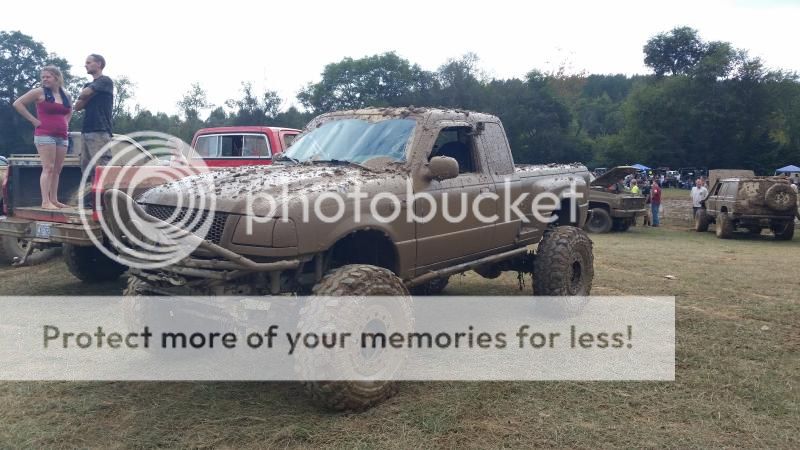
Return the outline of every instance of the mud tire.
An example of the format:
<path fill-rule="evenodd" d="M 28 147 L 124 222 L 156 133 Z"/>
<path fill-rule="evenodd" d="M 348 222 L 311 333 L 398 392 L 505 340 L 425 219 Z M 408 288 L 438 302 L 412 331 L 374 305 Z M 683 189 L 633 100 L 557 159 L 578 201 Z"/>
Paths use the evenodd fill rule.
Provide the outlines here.
<path fill-rule="evenodd" d="M 148 289 L 149 284 L 135 276 L 128 276 L 127 284 L 123 292 L 122 308 L 123 314 L 123 321 L 129 331 L 140 330 L 145 324 L 143 309 L 143 304 L 137 297 L 148 295 L 156 295 Z"/>
<path fill-rule="evenodd" d="M 613 221 L 613 225 L 612 229 L 613 231 L 622 232 L 627 232 L 631 225 L 631 219 L 614 219 Z"/>
<path fill-rule="evenodd" d="M 716 222 L 715 232 L 717 237 L 721 239 L 729 239 L 733 237 L 734 232 L 734 228 L 733 223 L 727 213 L 720 212 L 717 217 Z"/>
<path fill-rule="evenodd" d="M 611 218 L 609 212 L 602 208 L 591 208 L 591 214 L 584 226 L 585 230 L 591 233 L 608 233 L 612 228 L 613 223 Z"/>
<path fill-rule="evenodd" d="M 706 210 L 701 208 L 697 210 L 694 219 L 694 227 L 696 232 L 704 232 L 708 231 L 709 225 L 709 218 L 706 212 Z"/>
<path fill-rule="evenodd" d="M 0 243 L 0 262 L 11 264 L 17 259 L 21 259 L 25 254 L 30 241 L 9 236 L 2 236 Z M 53 247 L 44 249 L 34 249 L 26 261 L 26 266 L 37 265 L 45 262 L 57 256 L 61 249 L 60 247 Z"/>
<path fill-rule="evenodd" d="M 540 296 L 589 296 L 594 273 L 593 266 L 592 242 L 585 232 L 577 228 L 569 226 L 562 226 L 546 232 L 542 240 L 539 244 L 534 264 L 533 281 L 533 294 Z"/>
<path fill-rule="evenodd" d="M 352 264 L 333 269 L 311 290 L 314 296 L 410 296 L 409 292 L 401 280 L 390 270 L 372 265 Z M 304 383 L 307 391 L 316 403 L 328 409 L 339 411 L 363 411 L 395 395 L 398 391 L 397 382 L 386 380 L 375 380 L 371 381 L 312 381 Z M 310 299 L 308 304 L 301 309 L 301 329 L 304 325 L 302 317 L 308 317 L 309 308 L 316 309 L 330 307 Z M 313 315 L 319 316 L 319 312 Z"/>
<path fill-rule="evenodd" d="M 93 283 L 111 281 L 119 278 L 127 269 L 127 267 L 111 259 L 94 246 L 87 247 L 64 244 L 63 249 L 64 260 L 71 274 L 82 281 L 88 283 Z"/>
<path fill-rule="evenodd" d="M 786 211 L 792 208 L 796 203 L 797 199 L 797 195 L 789 184 L 780 183 L 776 183 L 767 190 L 765 196 L 765 203 L 772 209 L 779 211 Z"/>
<path fill-rule="evenodd" d="M 450 276 L 442 278 L 438 278 L 421 285 L 410 288 L 410 293 L 417 296 L 436 295 L 441 294 L 449 283 Z"/>
<path fill-rule="evenodd" d="M 794 231 L 795 229 L 793 220 L 788 220 L 788 221 L 777 223 L 771 225 L 771 229 L 773 233 L 776 240 L 781 240 L 785 241 L 792 240 L 794 236 Z"/>

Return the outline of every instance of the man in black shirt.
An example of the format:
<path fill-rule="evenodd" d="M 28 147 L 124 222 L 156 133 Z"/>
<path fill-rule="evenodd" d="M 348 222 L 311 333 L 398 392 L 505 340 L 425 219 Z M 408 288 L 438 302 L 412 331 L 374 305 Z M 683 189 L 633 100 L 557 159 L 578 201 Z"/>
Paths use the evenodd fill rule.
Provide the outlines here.
<path fill-rule="evenodd" d="M 85 64 L 86 72 L 93 77 L 93 81 L 84 86 L 74 107 L 76 111 L 85 110 L 82 131 L 82 141 L 81 166 L 83 171 L 89 171 L 88 180 L 92 181 L 94 177 L 95 165 L 90 162 L 112 138 L 113 81 L 102 73 L 106 64 L 105 60 L 101 55 L 93 54 L 87 57 Z M 107 151 L 97 160 L 97 165 L 106 165 L 111 158 Z"/>

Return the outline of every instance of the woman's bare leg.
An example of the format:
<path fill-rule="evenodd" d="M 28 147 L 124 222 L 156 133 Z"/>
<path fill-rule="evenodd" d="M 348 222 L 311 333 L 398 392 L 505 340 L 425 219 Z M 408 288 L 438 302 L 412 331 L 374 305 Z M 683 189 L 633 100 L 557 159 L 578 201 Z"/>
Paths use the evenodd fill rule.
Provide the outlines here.
<path fill-rule="evenodd" d="M 52 144 L 38 144 L 37 148 L 42 164 L 42 173 L 40 179 L 40 187 L 42 199 L 41 207 L 48 209 L 56 209 L 58 208 L 52 201 L 50 197 L 51 189 L 51 182 L 56 156 L 56 145 Z"/>
<path fill-rule="evenodd" d="M 56 151 L 53 172 L 51 180 L 50 198 L 53 204 L 60 208 L 65 208 L 69 206 L 59 201 L 58 200 L 58 188 L 60 176 L 67 150 L 67 147 L 63 146 L 57 146 Z"/>

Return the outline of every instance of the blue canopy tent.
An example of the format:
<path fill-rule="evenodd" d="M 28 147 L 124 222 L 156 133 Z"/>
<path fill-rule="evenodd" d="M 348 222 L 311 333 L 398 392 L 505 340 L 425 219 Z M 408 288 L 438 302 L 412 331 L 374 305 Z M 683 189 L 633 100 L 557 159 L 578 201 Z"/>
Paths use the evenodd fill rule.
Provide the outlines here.
<path fill-rule="evenodd" d="M 646 171 L 651 170 L 651 168 L 643 165 L 641 164 L 634 164 L 630 166 L 633 167 L 639 170 L 640 171 Z"/>
<path fill-rule="evenodd" d="M 800 167 L 798 167 L 794 165 L 789 165 L 784 167 L 783 167 L 776 170 L 776 174 L 783 173 L 800 173 Z"/>

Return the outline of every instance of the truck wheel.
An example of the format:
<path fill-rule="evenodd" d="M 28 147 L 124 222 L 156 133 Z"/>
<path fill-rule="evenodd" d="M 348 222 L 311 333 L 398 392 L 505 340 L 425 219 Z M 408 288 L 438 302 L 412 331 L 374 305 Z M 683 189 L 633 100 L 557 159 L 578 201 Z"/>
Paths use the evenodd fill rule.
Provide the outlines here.
<path fill-rule="evenodd" d="M 434 279 L 424 284 L 410 288 L 410 294 L 419 296 L 424 295 L 437 295 L 443 292 L 449 282 L 450 276 L 447 277 Z"/>
<path fill-rule="evenodd" d="M 538 247 L 534 264 L 533 281 L 533 294 L 540 296 L 586 296 L 590 294 L 593 277 L 593 263 L 592 242 L 582 230 L 569 226 L 560 226 L 551 231 L 546 232 Z"/>
<path fill-rule="evenodd" d="M 121 305 L 123 322 L 129 332 L 141 333 L 146 325 L 154 335 L 159 335 L 163 332 L 182 332 L 188 335 L 196 332 L 223 331 L 235 331 L 233 321 L 208 318 L 188 313 L 197 309 L 192 302 L 184 303 L 178 297 L 170 296 L 161 291 L 158 282 L 151 282 L 129 274 Z M 153 358 L 167 362 L 184 361 L 207 355 L 207 352 L 194 352 L 181 349 L 174 349 L 162 348 L 157 341 L 142 349 Z M 163 301 L 154 297 L 164 297 Z M 188 295 L 197 294 L 186 291 Z"/>
<path fill-rule="evenodd" d="M 794 229 L 795 229 L 793 220 L 788 220 L 783 222 L 776 222 L 771 224 L 771 228 L 774 234 L 775 240 L 792 240 L 794 235 Z"/>
<path fill-rule="evenodd" d="M 69 244 L 63 244 L 64 260 L 71 274 L 82 281 L 88 283 L 101 282 L 115 280 L 127 270 L 128 268 L 109 258 L 97 248 L 93 246 L 77 246 Z"/>
<path fill-rule="evenodd" d="M 606 233 L 610 231 L 612 227 L 612 220 L 609 213 L 605 209 L 599 208 L 595 208 L 590 210 L 591 213 L 590 218 L 586 223 L 584 227 L 588 232 L 597 233 Z"/>
<path fill-rule="evenodd" d="M 694 219 L 695 225 L 695 231 L 700 232 L 706 232 L 709 227 L 709 219 L 705 209 L 697 209 Z"/>
<path fill-rule="evenodd" d="M 612 228 L 614 231 L 623 232 L 627 231 L 630 227 L 631 223 L 630 219 L 614 219 L 613 222 L 613 226 Z"/>
<path fill-rule="evenodd" d="M 766 192 L 765 197 L 766 204 L 771 208 L 778 211 L 785 211 L 790 209 L 795 205 L 796 201 L 797 195 L 790 186 L 791 185 L 779 183 L 771 186 Z"/>
<path fill-rule="evenodd" d="M 716 236 L 721 239 L 729 239 L 733 237 L 734 229 L 733 223 L 727 213 L 723 212 L 720 212 L 716 220 L 716 229 L 715 227 Z"/>
<path fill-rule="evenodd" d="M 9 236 L 3 236 L 0 242 L 0 261 L 10 264 L 23 257 L 26 253 L 28 248 L 31 244 L 30 240 L 16 238 Z M 26 261 L 26 265 L 36 265 L 48 261 L 58 254 L 61 248 L 55 247 L 42 249 L 34 249 Z"/>
<path fill-rule="evenodd" d="M 366 314 L 362 310 L 348 312 L 348 308 L 358 308 L 357 304 L 349 301 L 340 303 L 334 299 L 318 301 L 310 297 L 307 304 L 301 309 L 299 331 L 324 330 L 337 323 L 339 329 L 350 328 L 360 332 L 359 328 L 365 330 L 406 328 L 411 329 L 412 319 L 410 305 L 401 298 Z M 313 289 L 313 295 L 318 296 L 390 296 L 409 297 L 409 292 L 401 280 L 392 271 L 372 265 L 354 264 L 332 269 Z M 369 381 L 311 381 L 304 384 L 314 400 L 327 408 L 335 410 L 365 410 L 397 393 L 397 383 L 389 380 L 373 380 Z M 372 354 L 358 350 L 348 358 L 336 358 L 328 352 L 321 355 L 306 351 L 299 353 L 296 368 L 301 372 L 323 373 L 330 370 L 352 371 L 356 367 L 381 367 L 385 364 L 398 364 L 403 362 L 382 360 L 388 353 L 378 351 Z M 355 322 L 367 319 L 371 319 L 368 323 Z M 347 326 L 341 327 L 344 322 Z"/>

